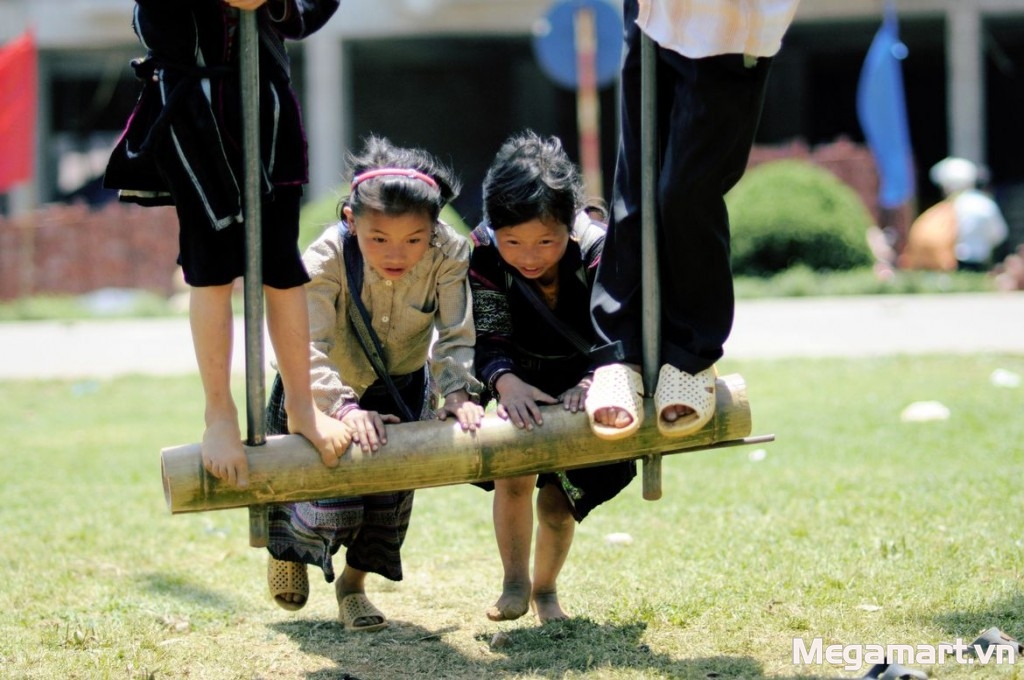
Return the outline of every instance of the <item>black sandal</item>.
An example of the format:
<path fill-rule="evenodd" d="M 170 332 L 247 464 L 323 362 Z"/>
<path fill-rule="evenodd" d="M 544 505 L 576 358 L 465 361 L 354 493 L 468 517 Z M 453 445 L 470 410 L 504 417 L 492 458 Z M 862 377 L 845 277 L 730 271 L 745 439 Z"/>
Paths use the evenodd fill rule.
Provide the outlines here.
<path fill-rule="evenodd" d="M 884 663 L 879 663 L 872 667 L 862 678 L 862 680 L 928 680 L 928 675 L 923 671 L 896 664 Z"/>
<path fill-rule="evenodd" d="M 1008 646 L 1015 649 L 1015 656 L 1024 656 L 1024 644 L 1022 644 L 996 627 L 992 627 L 981 634 L 971 645 L 970 653 L 985 652 L 992 646 Z"/>

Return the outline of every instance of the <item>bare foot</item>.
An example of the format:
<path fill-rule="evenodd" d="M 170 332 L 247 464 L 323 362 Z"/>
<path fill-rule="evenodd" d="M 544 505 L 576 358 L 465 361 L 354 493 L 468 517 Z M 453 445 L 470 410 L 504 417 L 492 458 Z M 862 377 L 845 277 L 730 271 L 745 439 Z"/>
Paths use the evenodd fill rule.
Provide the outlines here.
<path fill-rule="evenodd" d="M 352 440 L 352 434 L 348 427 L 339 421 L 326 415 L 313 406 L 294 413 L 286 404 L 286 411 L 288 415 L 288 428 L 289 432 L 302 435 L 310 441 L 317 450 L 325 467 L 336 467 L 340 458 L 344 454 Z"/>
<path fill-rule="evenodd" d="M 671 405 L 662 410 L 661 416 L 663 420 L 670 423 L 695 413 L 693 409 L 687 406 L 686 405 Z"/>
<path fill-rule="evenodd" d="M 567 620 L 571 617 L 561 607 L 557 595 L 555 591 L 543 593 L 534 593 L 532 597 L 532 607 L 539 621 L 542 625 L 550 622 Z"/>
<path fill-rule="evenodd" d="M 598 408 L 593 411 L 593 419 L 595 424 L 616 429 L 622 429 L 628 427 L 633 424 L 634 419 L 630 412 L 624 408 L 620 408 L 613 406 Z M 638 375 L 642 375 L 642 370 L 641 366 L 634 364 L 622 364 L 627 368 Z M 590 388 L 593 389 L 593 383 Z M 595 376 L 595 383 L 597 379 Z"/>
<path fill-rule="evenodd" d="M 204 467 L 212 476 L 239 488 L 248 487 L 248 466 L 245 451 L 242 445 L 240 430 L 236 418 L 210 420 L 204 432 L 201 448 Z"/>
<path fill-rule="evenodd" d="M 594 420 L 599 424 L 620 429 L 629 426 L 634 420 L 627 410 L 611 407 L 607 408 L 597 409 L 594 413 Z"/>
<path fill-rule="evenodd" d="M 307 597 L 299 593 L 285 592 L 276 596 L 276 599 L 295 605 L 301 606 L 305 604 L 307 600 Z"/>
<path fill-rule="evenodd" d="M 530 583 L 504 583 L 503 592 L 496 602 L 486 612 L 486 617 L 492 621 L 510 621 L 522 617 L 529 609 L 529 601 Z"/>
<path fill-rule="evenodd" d="M 308 600 L 309 588 L 307 565 L 303 563 L 284 561 L 269 556 L 268 560 L 267 579 L 270 592 L 275 602 L 284 609 L 291 611 L 296 611 L 302 608 Z"/>

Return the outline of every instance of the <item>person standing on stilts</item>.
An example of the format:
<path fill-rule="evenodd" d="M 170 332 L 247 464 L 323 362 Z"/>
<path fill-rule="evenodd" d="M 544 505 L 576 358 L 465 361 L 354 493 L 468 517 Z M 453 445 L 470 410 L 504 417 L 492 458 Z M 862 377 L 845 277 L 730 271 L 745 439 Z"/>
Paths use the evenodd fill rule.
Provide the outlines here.
<path fill-rule="evenodd" d="M 302 187 L 307 181 L 307 145 L 297 98 L 290 84 L 289 61 L 283 40 L 304 38 L 323 26 L 339 7 L 336 0 L 136 0 L 132 25 L 148 55 L 132 64 L 143 85 L 139 100 L 108 162 L 103 185 L 119 190 L 120 200 L 148 205 L 174 205 L 179 219 L 179 261 L 190 289 L 190 320 L 194 346 L 205 399 L 205 429 L 202 439 L 202 463 L 213 476 L 240 488 L 248 485 L 248 467 L 230 383 L 233 324 L 232 297 L 235 280 L 245 274 L 245 232 L 242 206 L 244 177 L 240 81 L 239 11 L 257 11 L 259 37 L 262 175 L 262 271 L 269 334 L 288 394 L 289 429 L 308 438 L 327 467 L 335 466 L 352 439 L 347 428 L 315 407 L 310 386 L 308 321 L 304 285 L 308 280 L 297 245 Z"/>
<path fill-rule="evenodd" d="M 729 224 L 724 195 L 743 176 L 759 120 L 770 66 L 800 0 L 751 0 L 741 3 L 712 0 L 624 0 L 625 54 L 621 77 L 621 131 L 608 232 L 592 298 L 592 319 L 602 339 L 622 342 L 625 360 L 598 367 L 585 404 L 595 435 L 611 440 L 631 435 L 640 427 L 643 415 L 642 343 L 641 172 L 641 41 L 646 34 L 656 43 L 657 150 L 656 216 L 660 300 L 660 369 L 654 394 L 658 430 L 666 437 L 685 437 L 699 430 L 714 416 L 716 368 L 732 326 L 734 310 Z"/>

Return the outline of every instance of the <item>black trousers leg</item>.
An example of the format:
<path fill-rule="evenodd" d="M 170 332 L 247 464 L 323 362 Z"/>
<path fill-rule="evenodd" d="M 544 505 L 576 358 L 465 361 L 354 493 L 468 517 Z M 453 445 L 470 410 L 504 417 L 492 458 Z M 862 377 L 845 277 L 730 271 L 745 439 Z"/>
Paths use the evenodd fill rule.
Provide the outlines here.
<path fill-rule="evenodd" d="M 620 110 L 621 125 L 608 230 L 591 298 L 592 317 L 596 331 L 606 342 L 617 341 L 622 342 L 626 363 L 642 364 L 641 224 L 640 219 L 641 189 L 641 170 L 640 43 L 641 33 L 635 23 L 638 8 L 635 0 L 627 0 L 624 4 L 625 45 L 620 84 L 621 91 Z"/>
<path fill-rule="evenodd" d="M 693 374 L 717 362 L 732 326 L 734 311 L 728 220 L 723 196 L 744 173 L 760 115 L 771 60 L 760 59 L 754 67 L 746 68 L 742 55 L 727 55 L 693 60 L 658 46 L 658 163 L 659 169 L 657 235 L 661 297 L 661 360 Z M 625 0 L 626 53 L 622 74 L 622 130 L 609 229 L 592 300 L 593 319 L 600 334 L 609 340 L 622 339 L 627 361 L 639 363 L 642 356 L 641 334 L 640 171 L 640 30 L 635 26 L 636 0 Z"/>

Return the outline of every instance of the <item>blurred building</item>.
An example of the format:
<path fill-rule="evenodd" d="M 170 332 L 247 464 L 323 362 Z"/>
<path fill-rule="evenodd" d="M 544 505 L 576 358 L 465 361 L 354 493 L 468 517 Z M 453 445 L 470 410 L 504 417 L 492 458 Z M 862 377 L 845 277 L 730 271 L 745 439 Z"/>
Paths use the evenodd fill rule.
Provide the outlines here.
<path fill-rule="evenodd" d="M 551 82 L 539 68 L 532 50 L 532 29 L 550 6 L 550 0 L 343 0 L 338 14 L 322 32 L 292 48 L 296 83 L 303 100 L 311 142 L 311 197 L 334 191 L 341 180 L 345 152 L 370 132 L 388 136 L 399 144 L 423 146 L 452 161 L 466 187 L 456 206 L 471 222 L 479 217 L 479 185 L 488 162 L 507 133 L 527 127 L 562 137 L 572 155 L 578 150 L 575 94 Z M 1024 165 L 1018 155 L 1024 147 L 1024 129 L 1018 123 L 1024 113 L 1024 0 L 897 0 L 902 38 L 910 53 L 903 63 L 910 127 L 918 174 L 919 205 L 927 206 L 939 198 L 926 178 L 927 168 L 949 154 L 971 159 L 989 167 L 993 187 L 1015 234 L 1024 233 Z M 127 62 L 141 53 L 130 27 L 131 3 L 126 0 L 0 0 L 0 41 L 5 42 L 32 26 L 40 48 L 40 107 L 37 179 L 27 190 L 33 202 L 48 202 L 76 195 L 95 202 L 109 198 L 96 185 L 107 152 L 133 104 L 137 89 Z M 862 61 L 881 19 L 882 0 L 805 0 L 777 60 L 758 140 L 759 144 L 784 144 L 795 139 L 812 146 L 840 139 L 863 140 L 855 112 L 856 86 Z M 600 90 L 602 167 L 609 187 L 616 143 L 615 88 L 612 84 Z"/>

